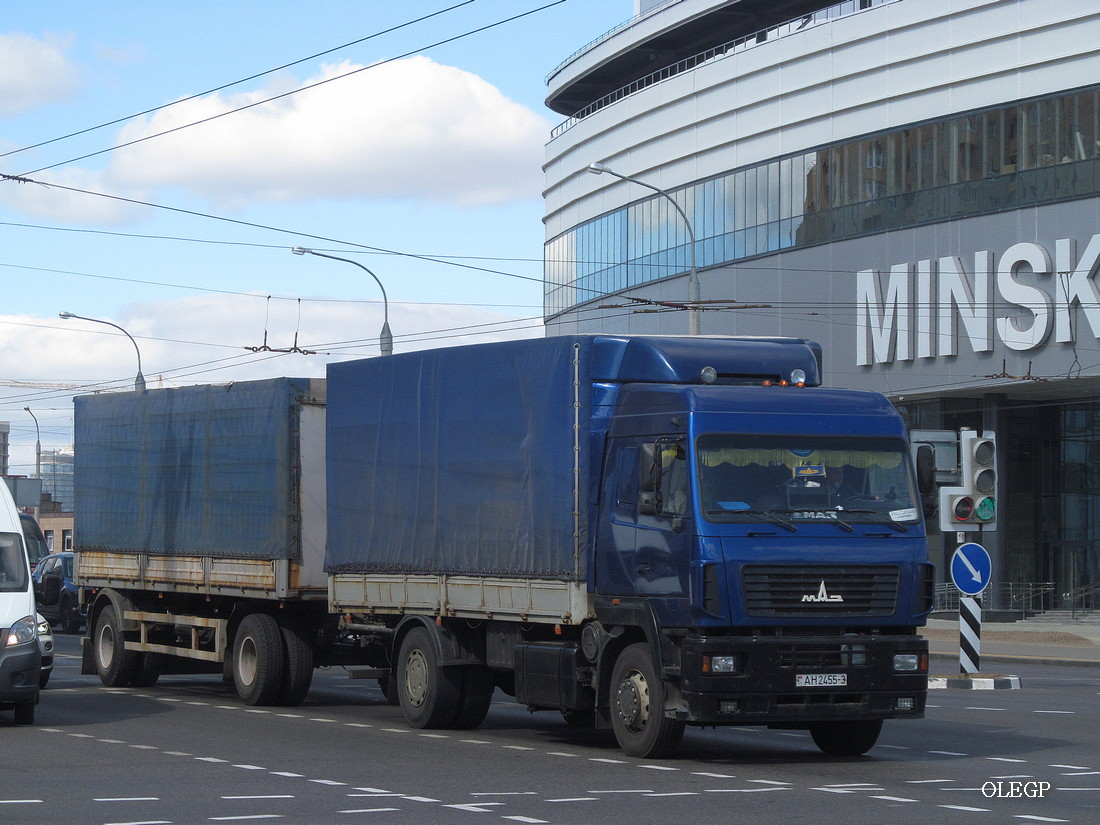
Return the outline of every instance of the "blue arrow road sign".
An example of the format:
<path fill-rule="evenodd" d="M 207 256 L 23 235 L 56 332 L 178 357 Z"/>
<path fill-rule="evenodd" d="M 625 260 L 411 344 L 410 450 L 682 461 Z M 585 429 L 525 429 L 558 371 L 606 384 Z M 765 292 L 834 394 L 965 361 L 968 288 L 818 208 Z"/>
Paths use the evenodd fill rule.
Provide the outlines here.
<path fill-rule="evenodd" d="M 960 591 L 969 596 L 975 596 L 979 594 L 988 586 L 991 576 L 991 562 L 988 552 L 979 544 L 971 542 L 959 546 L 953 555 L 950 568 L 953 582 Z"/>

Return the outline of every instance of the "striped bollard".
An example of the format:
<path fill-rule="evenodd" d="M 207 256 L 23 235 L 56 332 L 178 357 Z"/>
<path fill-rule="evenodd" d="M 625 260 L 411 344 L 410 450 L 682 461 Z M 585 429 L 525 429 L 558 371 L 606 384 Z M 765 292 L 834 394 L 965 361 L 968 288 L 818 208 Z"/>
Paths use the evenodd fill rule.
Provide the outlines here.
<path fill-rule="evenodd" d="M 980 642 L 981 620 L 981 604 L 978 599 L 971 597 L 961 597 L 959 601 L 960 617 L 959 623 L 960 631 L 960 673 L 973 675 L 980 671 Z"/>

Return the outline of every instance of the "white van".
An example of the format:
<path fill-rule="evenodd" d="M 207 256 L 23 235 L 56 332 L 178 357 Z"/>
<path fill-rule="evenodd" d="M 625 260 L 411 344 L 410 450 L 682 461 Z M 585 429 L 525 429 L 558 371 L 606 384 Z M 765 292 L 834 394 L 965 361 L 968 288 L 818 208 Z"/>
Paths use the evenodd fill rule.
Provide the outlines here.
<path fill-rule="evenodd" d="M 6 485 L 0 483 L 0 710 L 13 709 L 15 724 L 32 724 L 39 695 L 41 663 L 35 599 L 19 515 Z"/>

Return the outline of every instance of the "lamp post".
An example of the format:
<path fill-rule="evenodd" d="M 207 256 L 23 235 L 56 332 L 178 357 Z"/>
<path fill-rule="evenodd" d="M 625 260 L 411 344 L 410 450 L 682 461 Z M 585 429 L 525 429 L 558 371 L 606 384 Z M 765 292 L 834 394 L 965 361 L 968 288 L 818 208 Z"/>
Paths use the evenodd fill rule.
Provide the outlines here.
<path fill-rule="evenodd" d="M 37 418 L 29 406 L 25 406 L 24 410 L 30 414 L 35 423 L 36 433 L 36 438 L 35 453 L 36 457 L 35 472 L 35 477 L 41 480 L 41 449 L 40 430 L 39 423 Z M 34 510 L 34 515 L 37 520 L 39 513 L 39 505 L 35 505 Z M 41 497 L 41 491 L 38 496 Z"/>
<path fill-rule="evenodd" d="M 308 254 L 320 257 L 327 258 L 352 264 L 366 271 L 377 283 L 382 293 L 384 309 L 384 321 L 380 335 L 380 353 L 384 356 L 393 354 L 393 339 L 388 320 L 388 300 L 384 286 L 378 277 L 369 269 L 357 261 L 320 252 L 307 248 L 296 246 L 291 251 L 298 256 Z"/>
<path fill-rule="evenodd" d="M 647 188 L 659 194 L 669 201 L 684 221 L 689 237 L 689 259 L 690 263 L 688 307 L 688 335 L 699 335 L 699 314 L 700 288 L 696 263 L 695 236 L 692 222 L 686 213 L 669 192 L 645 181 L 614 171 L 603 163 L 593 162 L 587 167 L 587 171 L 596 175 L 606 173 L 618 178 Z"/>
<path fill-rule="evenodd" d="M 70 312 L 63 311 L 59 313 L 59 317 L 63 319 L 69 319 L 73 318 L 107 325 L 116 328 L 129 338 L 135 349 L 137 356 L 137 374 L 135 380 L 134 387 L 135 391 L 144 392 L 146 388 L 146 384 L 141 367 L 141 357 L 139 348 L 134 338 L 124 328 L 113 322 L 76 315 Z"/>

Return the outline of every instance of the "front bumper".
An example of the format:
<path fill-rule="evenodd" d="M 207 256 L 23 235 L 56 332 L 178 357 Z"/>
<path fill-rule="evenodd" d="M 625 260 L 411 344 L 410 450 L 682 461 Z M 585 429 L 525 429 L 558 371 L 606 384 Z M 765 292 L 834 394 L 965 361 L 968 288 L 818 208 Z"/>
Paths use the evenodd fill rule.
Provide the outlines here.
<path fill-rule="evenodd" d="M 0 650 L 0 702 L 5 704 L 37 701 L 41 668 L 41 653 L 37 640 L 30 644 L 19 645 L 13 648 Z"/>
<path fill-rule="evenodd" d="M 852 636 L 688 637 L 681 646 L 681 692 L 686 710 L 686 722 L 708 725 L 752 725 L 795 726 L 816 721 L 922 718 L 927 696 L 927 641 L 918 636 L 854 635 Z M 713 662 L 716 657 L 733 657 L 735 672 L 707 672 L 707 661 Z M 917 658 L 918 671 L 897 671 L 893 668 L 896 654 Z"/>

